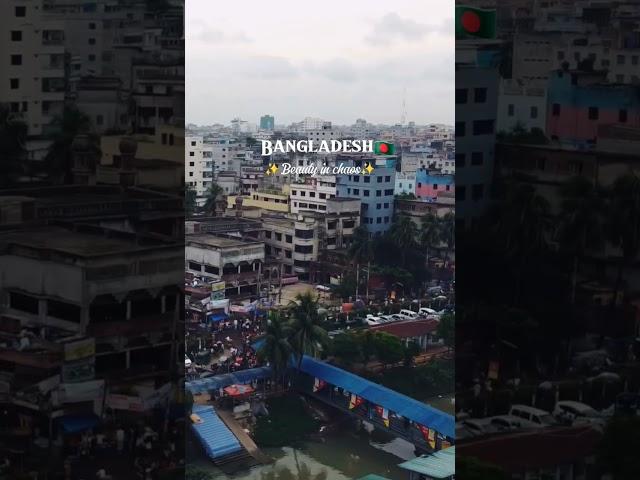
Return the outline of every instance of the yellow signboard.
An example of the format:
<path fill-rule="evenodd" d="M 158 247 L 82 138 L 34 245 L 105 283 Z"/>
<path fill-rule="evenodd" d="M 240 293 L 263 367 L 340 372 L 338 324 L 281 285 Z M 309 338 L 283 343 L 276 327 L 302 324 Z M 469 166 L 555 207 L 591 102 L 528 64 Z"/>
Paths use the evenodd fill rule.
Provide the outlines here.
<path fill-rule="evenodd" d="M 89 357 L 95 355 L 95 338 L 87 338 L 77 341 L 71 342 L 64 344 L 64 357 L 65 361 L 70 361 L 77 360 Z"/>

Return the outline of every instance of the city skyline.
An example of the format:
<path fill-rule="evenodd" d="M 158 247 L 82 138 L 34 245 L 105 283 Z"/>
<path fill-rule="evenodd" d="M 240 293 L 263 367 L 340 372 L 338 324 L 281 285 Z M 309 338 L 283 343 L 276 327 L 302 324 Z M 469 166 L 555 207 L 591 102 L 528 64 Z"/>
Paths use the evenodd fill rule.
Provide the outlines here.
<path fill-rule="evenodd" d="M 186 83 L 186 122 L 202 125 L 230 122 L 235 116 L 257 124 L 261 114 L 273 114 L 278 124 L 288 124 L 308 116 L 331 119 L 335 124 L 350 124 L 360 117 L 372 123 L 400 124 L 405 100 L 406 122 L 454 124 L 454 63 L 453 10 L 443 1 L 435 2 L 428 17 L 424 17 L 424 5 L 414 0 L 399 1 L 391 10 L 380 1 L 370 2 L 367 12 L 353 5 L 330 1 L 301 22 L 296 6 L 283 1 L 276 10 L 270 5 L 258 4 L 253 6 L 251 15 L 234 5 L 213 8 L 209 2 L 193 0 L 186 12 Z M 227 28 L 228 20 L 239 15 L 245 19 L 239 27 Z M 224 96 L 215 94 L 224 90 Z"/>

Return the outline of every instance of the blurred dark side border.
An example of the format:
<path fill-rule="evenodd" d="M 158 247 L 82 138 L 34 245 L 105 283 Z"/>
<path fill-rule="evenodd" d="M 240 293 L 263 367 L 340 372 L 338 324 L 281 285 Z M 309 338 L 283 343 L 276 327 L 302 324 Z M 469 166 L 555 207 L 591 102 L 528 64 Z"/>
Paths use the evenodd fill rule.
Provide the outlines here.
<path fill-rule="evenodd" d="M 0 183 L 0 479 L 136 478 L 151 470 L 155 478 L 184 478 L 183 336 L 184 194 L 184 0 L 7 0 L 0 3 Z"/>
<path fill-rule="evenodd" d="M 456 328 L 456 446 L 458 479 L 562 478 L 567 479 L 640 479 L 640 466 L 632 446 L 640 440 L 638 410 L 640 403 L 639 325 L 640 181 L 637 160 L 640 150 L 640 5 L 635 3 L 595 2 L 468 1 L 457 11 L 456 72 L 456 126 L 457 300 L 459 313 Z"/>

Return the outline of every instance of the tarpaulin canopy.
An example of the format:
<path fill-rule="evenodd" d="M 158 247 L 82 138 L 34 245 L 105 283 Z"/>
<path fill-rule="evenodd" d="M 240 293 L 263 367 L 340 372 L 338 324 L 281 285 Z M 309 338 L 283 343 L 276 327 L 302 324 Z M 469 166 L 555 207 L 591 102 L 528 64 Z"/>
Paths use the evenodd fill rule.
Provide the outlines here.
<path fill-rule="evenodd" d="M 211 313 L 213 314 L 208 314 L 207 319 L 208 317 L 209 322 L 213 322 L 213 323 L 225 320 L 229 318 L 228 314 L 222 313 Z"/>
<path fill-rule="evenodd" d="M 225 388 L 224 387 L 224 391 L 227 395 L 232 396 L 240 396 L 247 395 L 254 392 L 256 390 L 249 385 L 232 385 Z"/>
<path fill-rule="evenodd" d="M 301 371 L 325 381 L 330 384 L 340 387 L 369 401 L 417 423 L 430 428 L 450 438 L 454 438 L 455 424 L 454 417 L 419 401 L 331 365 L 308 356 L 304 356 L 301 365 Z M 292 366 L 297 367 L 297 362 L 292 360 Z"/>
<path fill-rule="evenodd" d="M 257 368 L 242 370 L 231 373 L 214 376 L 190 381 L 185 383 L 185 389 L 190 391 L 193 394 L 200 394 L 220 389 L 235 384 L 245 384 L 257 380 L 268 378 L 272 375 L 271 367 L 259 367 Z"/>
<path fill-rule="evenodd" d="M 87 414 L 85 415 L 68 415 L 60 417 L 57 420 L 65 433 L 77 433 L 88 430 L 96 426 L 101 422 L 98 416 L 94 414 Z"/>

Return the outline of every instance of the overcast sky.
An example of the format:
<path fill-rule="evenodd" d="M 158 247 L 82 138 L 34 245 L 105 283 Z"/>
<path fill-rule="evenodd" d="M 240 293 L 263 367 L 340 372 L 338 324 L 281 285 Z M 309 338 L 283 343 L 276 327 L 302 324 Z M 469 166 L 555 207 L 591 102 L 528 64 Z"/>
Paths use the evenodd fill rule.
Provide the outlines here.
<path fill-rule="evenodd" d="M 373 123 L 395 124 L 401 120 L 403 92 L 406 88 L 407 121 L 454 124 L 454 2 L 450 0 L 325 0 L 321 2 L 282 0 L 244 2 L 201 0 L 186 0 L 186 119 L 188 123 L 206 124 L 219 123 L 229 124 L 235 116 L 256 124 L 262 114 L 273 114 L 277 124 L 288 124 L 308 116 L 321 118 L 339 124 L 353 124 L 358 117 Z"/>

